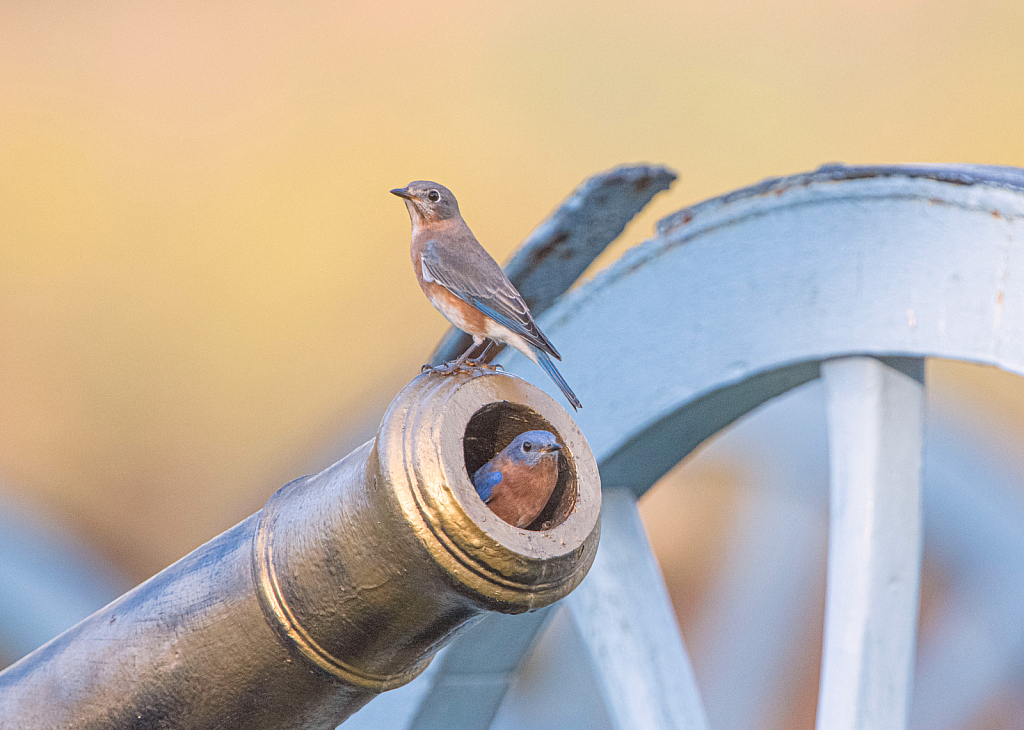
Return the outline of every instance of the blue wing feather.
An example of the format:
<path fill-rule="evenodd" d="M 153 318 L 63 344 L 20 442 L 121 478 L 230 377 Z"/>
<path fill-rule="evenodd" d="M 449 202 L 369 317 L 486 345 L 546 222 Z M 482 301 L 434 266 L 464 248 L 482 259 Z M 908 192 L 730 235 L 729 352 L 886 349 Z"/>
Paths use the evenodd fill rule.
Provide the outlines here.
<path fill-rule="evenodd" d="M 582 405 L 579 400 L 545 352 L 538 350 L 536 352 L 539 364 L 559 388 L 575 410 L 581 409 Z"/>
<path fill-rule="evenodd" d="M 476 241 L 467 230 L 468 237 L 461 247 L 443 246 L 434 238 L 426 243 L 421 254 L 421 264 L 424 277 L 441 285 L 457 297 L 524 339 L 533 346 L 560 360 L 560 355 L 536 324 L 525 302 L 499 266 Z"/>
<path fill-rule="evenodd" d="M 560 355 L 544 334 L 539 329 L 535 323 L 529 322 L 525 325 L 522 320 L 511 317 L 477 298 L 473 298 L 470 304 L 487 316 L 513 332 L 523 337 L 531 344 L 541 350 L 549 353 L 558 359 L 561 359 Z M 532 325 L 532 330 L 527 325 Z"/>
<path fill-rule="evenodd" d="M 490 499 L 493 488 L 499 484 L 503 478 L 503 474 L 499 471 L 492 471 L 483 473 L 482 470 L 477 472 L 474 478 L 474 485 L 478 494 L 484 502 Z"/>

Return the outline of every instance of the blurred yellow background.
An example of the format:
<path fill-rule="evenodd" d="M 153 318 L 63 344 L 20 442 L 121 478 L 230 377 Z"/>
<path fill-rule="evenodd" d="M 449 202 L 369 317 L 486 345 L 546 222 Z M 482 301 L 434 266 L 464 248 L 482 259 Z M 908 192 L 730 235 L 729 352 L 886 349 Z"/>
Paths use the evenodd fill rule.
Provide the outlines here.
<path fill-rule="evenodd" d="M 663 162 L 682 174 L 672 191 L 659 197 L 594 266 L 602 266 L 650 233 L 656 219 L 687 204 L 770 176 L 810 169 L 823 162 L 955 161 L 1024 165 L 1024 42 L 1024 4 L 1015 1 L 909 0 L 498 3 L 464 2 L 36 2 L 0 4 L 0 481 L 6 491 L 71 523 L 135 579 L 142 579 L 258 508 L 283 483 L 346 452 L 356 434 L 366 434 L 394 393 L 417 372 L 447 325 L 420 295 L 408 258 L 409 221 L 403 205 L 386 191 L 415 179 L 434 179 L 454 189 L 478 238 L 500 261 L 584 177 L 623 162 Z M 1013 429 L 1023 424 L 1024 392 L 1016 379 L 976 368 L 939 364 L 929 370 L 934 397 L 972 400 Z"/>
<path fill-rule="evenodd" d="M 644 160 L 669 164 L 682 174 L 673 191 L 659 197 L 597 265 L 648 235 L 656 218 L 692 202 L 769 176 L 812 168 L 821 162 L 952 161 L 1024 164 L 1024 44 L 1020 43 L 1024 6 L 1017 2 L 811 2 L 480 3 L 440 1 L 375 4 L 257 2 L 167 3 L 7 2 L 0 11 L 0 476 L 8 488 L 68 514 L 137 578 L 145 577 L 259 506 L 270 491 L 322 456 L 353 423 L 374 419 L 393 392 L 412 376 L 447 325 L 421 296 L 410 271 L 406 212 L 387 190 L 413 179 L 434 179 L 453 187 L 477 236 L 500 261 L 583 177 L 619 163 Z"/>

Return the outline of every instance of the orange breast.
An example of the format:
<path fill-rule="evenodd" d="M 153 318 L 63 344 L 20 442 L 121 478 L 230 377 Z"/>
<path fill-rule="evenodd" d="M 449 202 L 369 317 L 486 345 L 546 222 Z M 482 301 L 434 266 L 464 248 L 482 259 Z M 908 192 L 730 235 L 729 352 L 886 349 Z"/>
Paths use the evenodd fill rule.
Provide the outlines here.
<path fill-rule="evenodd" d="M 487 505 L 497 516 L 509 523 L 518 527 L 524 527 L 534 521 L 541 512 L 550 498 L 558 478 L 557 459 L 545 459 L 533 468 L 520 464 L 507 464 L 502 466 L 503 480 L 494 487 Z"/>
<path fill-rule="evenodd" d="M 472 335 L 486 337 L 487 327 L 487 319 L 485 315 L 457 297 L 444 287 L 434 282 L 425 282 L 420 278 L 421 286 L 427 297 L 436 308 L 457 328 Z"/>

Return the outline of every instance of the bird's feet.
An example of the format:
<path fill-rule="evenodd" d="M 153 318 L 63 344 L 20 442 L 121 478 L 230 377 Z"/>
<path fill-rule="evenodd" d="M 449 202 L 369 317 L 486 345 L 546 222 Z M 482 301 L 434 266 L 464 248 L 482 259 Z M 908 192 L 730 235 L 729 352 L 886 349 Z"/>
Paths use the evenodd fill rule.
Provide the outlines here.
<path fill-rule="evenodd" d="M 478 375 L 487 372 L 495 372 L 500 371 L 504 372 L 503 366 L 499 364 L 484 363 L 473 360 L 466 360 L 462 361 L 454 360 L 435 366 L 428 364 L 423 365 L 421 369 L 423 373 L 429 372 L 444 375 L 450 375 L 462 370 L 468 371 Z"/>
<path fill-rule="evenodd" d="M 504 368 L 501 364 L 493 363 L 487 363 L 476 360 L 469 360 L 463 365 L 477 372 L 496 372 L 500 371 L 504 372 Z"/>
<path fill-rule="evenodd" d="M 461 366 L 465 369 L 469 370 L 475 375 L 482 375 L 486 373 L 494 373 L 500 371 L 504 372 L 504 368 L 502 365 L 494 363 L 486 363 L 476 360 L 468 360 Z"/>
<path fill-rule="evenodd" d="M 429 372 L 444 375 L 450 375 L 462 369 L 467 368 L 467 362 L 455 360 L 444 363 L 444 364 L 435 366 L 428 364 L 423 365 L 421 372 L 425 373 Z"/>

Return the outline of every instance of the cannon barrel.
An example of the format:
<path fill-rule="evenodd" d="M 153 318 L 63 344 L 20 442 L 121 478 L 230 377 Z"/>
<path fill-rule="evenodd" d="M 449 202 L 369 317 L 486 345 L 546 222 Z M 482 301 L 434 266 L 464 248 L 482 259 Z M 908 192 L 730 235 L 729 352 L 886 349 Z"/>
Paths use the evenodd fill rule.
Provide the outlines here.
<path fill-rule="evenodd" d="M 293 481 L 274 494 L 263 508 L 0 673 L 0 728 L 328 728 L 333 728 L 379 693 L 411 681 L 458 631 L 489 611 L 517 613 L 545 606 L 568 594 L 583 579 L 595 555 L 599 533 L 600 485 L 596 462 L 576 423 L 550 397 L 525 381 L 499 373 L 442 375 L 428 373 L 411 382 L 391 404 L 375 437 L 323 472 Z M 554 432 L 562 445 L 558 486 L 541 515 L 524 530 L 497 518 L 476 494 L 468 476 L 521 432 L 541 428 Z"/>

